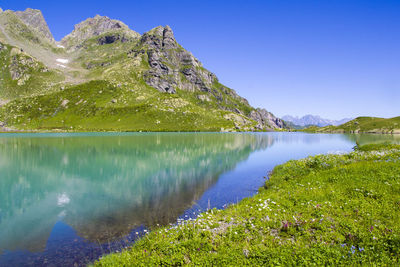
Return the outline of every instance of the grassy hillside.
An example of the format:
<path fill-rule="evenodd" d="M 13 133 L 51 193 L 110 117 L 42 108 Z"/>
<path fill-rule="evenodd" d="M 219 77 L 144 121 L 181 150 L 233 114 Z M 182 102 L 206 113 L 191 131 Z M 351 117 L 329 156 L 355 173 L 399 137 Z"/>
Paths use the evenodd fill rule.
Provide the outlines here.
<path fill-rule="evenodd" d="M 320 132 L 343 133 L 374 133 L 393 134 L 400 133 L 400 117 L 388 118 L 390 119 L 371 117 L 359 117 L 355 119 L 339 126 L 312 127 L 302 130 L 308 132 Z"/>
<path fill-rule="evenodd" d="M 211 103 L 204 102 L 183 91 L 179 91 L 175 94 L 168 94 L 162 93 L 152 88 L 146 88 L 147 92 L 133 90 L 123 87 L 119 87 L 105 81 L 91 81 L 91 82 L 66 88 L 57 92 L 17 99 L 0 108 L 0 120 L 9 125 L 13 125 L 20 129 L 88 131 L 219 131 L 226 129 L 235 129 L 235 125 L 239 125 L 244 129 L 253 127 L 255 122 L 243 116 L 219 109 Z"/>
<path fill-rule="evenodd" d="M 22 12 L 6 11 L 0 14 L 0 106 L 9 103 L 0 109 L 0 130 L 9 129 L 22 130 L 125 131 L 249 131 L 254 130 L 261 131 L 284 128 L 286 124 L 271 113 L 253 107 L 233 90 L 221 84 L 215 75 L 203 67 L 202 63 L 176 41 L 172 29 L 168 26 L 159 26 L 141 35 L 131 30 L 122 22 L 98 15 L 76 25 L 74 31 L 58 43 L 54 41 L 39 10 L 28 9 Z M 29 23 L 31 16 L 38 16 L 37 23 Z"/>
<path fill-rule="evenodd" d="M 19 97 L 27 96 L 51 90 L 56 84 L 64 80 L 60 72 L 48 69 L 45 65 L 18 48 L 10 45 L 4 44 L 0 42 L 0 99 L 13 99 Z"/>
<path fill-rule="evenodd" d="M 50 49 L 54 46 L 45 35 L 36 29 L 28 25 L 21 20 L 13 11 L 8 10 L 0 13 L 0 28 L 4 35 L 4 39 L 12 42 L 13 45 L 22 44 L 27 44 L 30 46 L 38 46 Z"/>
<path fill-rule="evenodd" d="M 281 265 L 287 266 L 312 265 L 398 265 L 400 261 L 400 225 L 397 215 L 400 211 L 400 145 L 367 145 L 347 155 L 321 155 L 300 160 L 288 162 L 275 168 L 270 178 L 258 194 L 224 210 L 212 210 L 199 216 L 199 218 L 173 227 L 156 228 L 130 248 L 118 253 L 109 255 L 96 262 L 94 266 L 130 266 L 147 265 L 162 266 L 169 265 L 230 266 L 258 266 Z"/>

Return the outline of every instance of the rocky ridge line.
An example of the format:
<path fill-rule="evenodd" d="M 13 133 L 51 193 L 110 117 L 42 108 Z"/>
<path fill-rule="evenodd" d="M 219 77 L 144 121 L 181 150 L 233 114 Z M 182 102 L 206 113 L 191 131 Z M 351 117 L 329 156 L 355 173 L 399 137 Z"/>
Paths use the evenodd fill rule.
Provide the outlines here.
<path fill-rule="evenodd" d="M 121 30 L 131 37 L 137 38 L 140 37 L 140 34 L 130 29 L 127 25 L 120 21 L 108 18 L 110 17 L 97 15 L 93 18 L 89 18 L 84 21 L 79 23 L 74 26 L 74 30 L 69 34 L 62 39 L 60 43 L 67 48 L 73 48 L 75 45 L 75 49 L 80 48 L 80 44 L 86 40 L 95 36 L 98 36 L 107 32 Z"/>
<path fill-rule="evenodd" d="M 148 62 L 151 68 L 145 75 L 145 80 L 147 84 L 162 92 L 175 93 L 177 88 L 189 91 L 196 91 L 211 92 L 212 83 L 216 81 L 216 76 L 203 68 L 201 63 L 189 52 L 180 47 L 175 38 L 172 30 L 168 25 L 164 27 L 160 26 L 142 35 L 139 47 L 147 47 L 146 53 L 148 58 Z M 140 52 L 144 53 L 146 51 L 134 51 L 135 53 Z"/>
<path fill-rule="evenodd" d="M 65 57 L 73 58 L 86 52 L 87 44 L 92 48 L 97 45 L 112 44 L 118 41 L 122 42 L 132 41 L 132 49 L 128 52 L 128 57 L 140 62 L 140 58 L 148 62 L 148 69 L 144 69 L 142 76 L 145 83 L 161 92 L 174 94 L 178 89 L 191 92 L 195 92 L 198 99 L 204 102 L 215 101 L 219 109 L 229 111 L 237 114 L 228 114 L 229 120 L 238 121 L 244 120 L 243 125 L 249 124 L 251 119 L 257 122 L 256 130 L 265 130 L 285 127 L 285 123 L 264 109 L 255 109 L 251 107 L 246 99 L 241 97 L 233 90 L 220 84 L 216 75 L 205 69 L 200 61 L 194 57 L 191 53 L 180 46 L 176 40 L 170 26 L 159 26 L 142 35 L 130 29 L 127 25 L 120 21 L 111 19 L 105 16 L 96 15 L 94 18 L 90 18 L 76 25 L 73 31 L 62 39 L 60 43 L 66 47 Z M 31 9 L 16 12 L 23 22 L 44 34 L 50 35 L 52 40 L 54 40 L 40 11 Z M 109 62 L 98 66 L 106 68 L 114 63 Z M 20 78 L 19 72 L 15 72 L 16 75 L 12 75 L 13 80 Z M 92 39 L 99 35 L 98 39 Z M 84 43 L 90 38 L 90 42 Z M 97 40 L 97 44 L 92 41 Z M 240 130 L 240 125 L 236 128 Z"/>
<path fill-rule="evenodd" d="M 36 9 L 27 8 L 25 11 L 16 11 L 15 14 L 25 23 L 44 35 L 50 42 L 54 43 L 55 41 L 53 36 L 50 31 L 48 26 L 43 16 L 41 11 Z"/>

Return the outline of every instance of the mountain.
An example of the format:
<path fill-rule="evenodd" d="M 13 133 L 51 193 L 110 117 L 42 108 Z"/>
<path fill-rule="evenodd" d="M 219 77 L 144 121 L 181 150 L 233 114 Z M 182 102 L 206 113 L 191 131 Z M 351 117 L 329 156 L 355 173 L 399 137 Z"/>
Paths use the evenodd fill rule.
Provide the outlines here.
<path fill-rule="evenodd" d="M 92 37 L 101 35 L 108 32 L 116 32 L 113 34 L 109 34 L 98 40 L 100 45 L 113 43 L 118 40 L 122 42 L 126 42 L 130 40 L 140 38 L 140 34 L 134 31 L 129 29 L 129 27 L 122 22 L 117 20 L 113 20 L 107 17 L 103 16 L 96 15 L 94 18 L 90 18 L 76 25 L 71 33 L 63 38 L 60 43 L 64 47 L 68 49 L 77 49 L 81 48 L 81 44 L 88 39 L 92 38 Z M 117 33 L 125 34 L 126 36 L 122 37 Z"/>
<path fill-rule="evenodd" d="M 400 134 L 400 115 L 399 117 L 389 118 L 363 117 L 359 117 L 355 119 L 338 126 L 326 126 L 321 128 L 315 127 L 310 127 L 303 130 L 309 132 L 318 132 L 341 133 L 368 133 L 391 134 Z"/>
<path fill-rule="evenodd" d="M 288 115 L 282 117 L 283 120 L 292 123 L 296 126 L 300 126 L 304 127 L 313 125 L 315 126 L 322 127 L 330 125 L 334 125 L 335 126 L 340 125 L 347 122 L 351 120 L 350 118 L 346 118 L 341 120 L 331 120 L 322 118 L 319 116 L 310 115 L 306 115 L 300 118 L 299 117 L 295 117 Z"/>
<path fill-rule="evenodd" d="M 159 26 L 141 35 L 131 29 L 123 22 L 98 15 L 75 25 L 74 30 L 59 42 L 55 41 L 40 10 L 28 9 L 24 11 L 0 11 L 0 124 L 4 128 L 19 130 L 84 131 L 254 131 L 261 131 L 285 128 L 285 123 L 266 110 L 253 108 L 246 99 L 240 96 L 233 90 L 220 83 L 216 75 L 204 68 L 202 63 L 176 41 L 172 29 L 168 26 Z"/>
<path fill-rule="evenodd" d="M 40 10 L 36 10 L 29 8 L 24 11 L 19 11 L 15 12 L 15 16 L 16 15 L 26 24 L 30 26 L 40 32 L 47 39 L 51 42 L 55 42 L 55 41 L 42 14 Z"/>

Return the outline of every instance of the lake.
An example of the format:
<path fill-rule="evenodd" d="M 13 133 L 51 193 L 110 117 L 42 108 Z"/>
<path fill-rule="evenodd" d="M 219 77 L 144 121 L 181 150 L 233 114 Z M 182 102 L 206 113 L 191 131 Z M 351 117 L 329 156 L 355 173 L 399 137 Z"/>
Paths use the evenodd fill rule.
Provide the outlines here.
<path fill-rule="evenodd" d="M 297 133 L 122 133 L 78 133 L 74 134 L 0 134 L 0 266 L 82 266 L 99 258 L 102 254 L 121 250 L 158 225 L 174 224 L 178 221 L 196 217 L 198 213 L 211 208 L 223 208 L 244 198 L 256 194 L 275 165 L 291 160 L 323 153 L 339 153 L 351 151 L 356 142 L 362 144 L 374 142 L 389 141 L 400 143 L 400 136 L 378 135 L 315 134 Z"/>

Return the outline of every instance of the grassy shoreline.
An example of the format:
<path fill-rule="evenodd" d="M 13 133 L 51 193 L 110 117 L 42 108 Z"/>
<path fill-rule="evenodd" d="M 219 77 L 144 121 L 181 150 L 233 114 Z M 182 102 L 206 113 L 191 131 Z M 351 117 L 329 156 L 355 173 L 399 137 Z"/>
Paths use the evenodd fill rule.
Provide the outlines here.
<path fill-rule="evenodd" d="M 312 126 L 298 131 L 314 133 L 358 133 L 381 134 L 400 134 L 400 117 L 395 117 L 387 119 L 383 118 L 369 117 L 359 117 L 355 119 L 341 125 L 337 126 L 328 126 L 322 127 Z"/>
<path fill-rule="evenodd" d="M 154 229 L 130 248 L 120 253 L 111 254 L 95 262 L 95 266 L 179 265 L 250 265 L 254 266 L 267 265 L 346 265 L 398 265 L 400 261 L 400 224 L 397 219 L 400 212 L 400 145 L 381 144 L 363 146 L 348 154 L 338 155 L 321 155 L 289 162 L 275 167 L 264 187 L 257 194 L 223 210 L 212 210 L 199 216 L 196 220 L 187 221 L 177 226 Z"/>

